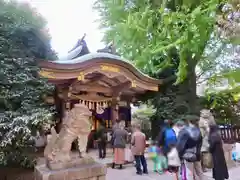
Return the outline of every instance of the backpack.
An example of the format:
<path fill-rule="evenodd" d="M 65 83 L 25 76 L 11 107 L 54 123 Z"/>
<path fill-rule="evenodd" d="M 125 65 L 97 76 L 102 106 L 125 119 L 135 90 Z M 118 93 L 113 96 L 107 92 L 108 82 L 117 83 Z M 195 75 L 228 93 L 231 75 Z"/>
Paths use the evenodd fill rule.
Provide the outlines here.
<path fill-rule="evenodd" d="M 167 149 L 168 147 L 169 149 L 170 145 L 175 145 L 177 143 L 177 139 L 175 131 L 171 128 L 167 128 L 165 131 L 165 145 Z"/>

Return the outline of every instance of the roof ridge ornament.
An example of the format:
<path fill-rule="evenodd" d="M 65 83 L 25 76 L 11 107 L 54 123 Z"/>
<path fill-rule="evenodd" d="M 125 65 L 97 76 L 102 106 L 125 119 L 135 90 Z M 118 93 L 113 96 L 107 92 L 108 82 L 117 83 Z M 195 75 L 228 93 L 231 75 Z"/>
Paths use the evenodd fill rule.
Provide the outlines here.
<path fill-rule="evenodd" d="M 114 41 L 112 41 L 109 43 L 102 49 L 97 50 L 97 52 L 110 53 L 111 54 L 121 56 L 117 53 L 114 43 Z"/>
<path fill-rule="evenodd" d="M 78 47 L 82 45 L 82 46 L 85 45 L 86 45 L 86 43 L 84 39 L 85 39 L 86 35 L 86 34 L 85 32 L 81 39 L 78 40 L 76 45 L 69 51 L 67 52 L 69 53 L 73 51 L 78 48 Z"/>

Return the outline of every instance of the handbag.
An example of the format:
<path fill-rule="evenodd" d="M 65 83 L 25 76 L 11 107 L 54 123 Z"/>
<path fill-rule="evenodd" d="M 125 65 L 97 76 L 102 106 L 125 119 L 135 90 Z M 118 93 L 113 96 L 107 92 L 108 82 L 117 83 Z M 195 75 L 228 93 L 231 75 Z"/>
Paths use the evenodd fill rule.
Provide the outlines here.
<path fill-rule="evenodd" d="M 211 153 L 207 152 L 205 154 L 205 151 L 202 155 L 202 158 L 203 166 L 210 169 L 213 167 L 212 157 Z"/>
<path fill-rule="evenodd" d="M 188 162 L 196 162 L 197 160 L 197 154 L 196 156 L 197 152 L 197 148 L 195 147 L 193 148 L 191 148 L 187 149 L 183 155 L 183 159 L 187 161 Z"/>

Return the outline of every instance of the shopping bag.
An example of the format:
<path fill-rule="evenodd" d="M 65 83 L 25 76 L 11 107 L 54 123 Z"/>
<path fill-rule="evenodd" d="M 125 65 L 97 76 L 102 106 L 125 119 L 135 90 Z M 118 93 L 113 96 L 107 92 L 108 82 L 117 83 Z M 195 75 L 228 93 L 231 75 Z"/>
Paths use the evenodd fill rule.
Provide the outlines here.
<path fill-rule="evenodd" d="M 131 152 L 130 148 L 125 148 L 125 161 L 129 162 L 133 162 L 133 158 L 132 151 Z"/>
<path fill-rule="evenodd" d="M 180 170 L 181 180 L 187 180 L 186 171 L 186 167 L 184 163 L 185 162 L 181 162 Z"/>

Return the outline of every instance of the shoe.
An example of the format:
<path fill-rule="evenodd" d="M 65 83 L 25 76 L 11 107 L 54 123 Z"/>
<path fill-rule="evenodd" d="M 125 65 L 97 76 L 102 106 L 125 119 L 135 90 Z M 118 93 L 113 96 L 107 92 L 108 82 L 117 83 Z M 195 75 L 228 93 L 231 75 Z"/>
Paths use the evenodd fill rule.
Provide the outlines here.
<path fill-rule="evenodd" d="M 142 172 L 136 172 L 137 175 L 142 175 Z"/>
<path fill-rule="evenodd" d="M 115 163 L 112 163 L 112 169 L 116 168 L 115 167 Z"/>
<path fill-rule="evenodd" d="M 163 175 L 163 171 L 158 170 L 157 173 L 161 175 L 162 173 Z"/>
<path fill-rule="evenodd" d="M 205 168 L 203 168 L 203 172 L 207 172 L 208 170 Z"/>
<path fill-rule="evenodd" d="M 122 163 L 119 168 L 120 169 L 122 169 L 123 168 Z"/>
<path fill-rule="evenodd" d="M 143 171 L 143 174 L 148 174 L 148 171 Z"/>

